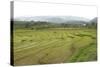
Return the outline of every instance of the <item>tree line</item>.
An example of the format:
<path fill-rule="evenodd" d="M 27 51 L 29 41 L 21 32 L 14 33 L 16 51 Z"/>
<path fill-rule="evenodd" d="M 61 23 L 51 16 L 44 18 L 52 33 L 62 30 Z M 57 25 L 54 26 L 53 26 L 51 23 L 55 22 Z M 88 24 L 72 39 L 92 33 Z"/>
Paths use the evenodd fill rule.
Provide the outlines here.
<path fill-rule="evenodd" d="M 33 29 L 41 29 L 54 28 L 97 28 L 97 18 L 96 21 L 92 20 L 88 22 L 79 21 L 75 22 L 77 21 L 70 22 L 72 21 L 63 23 L 58 23 L 43 21 L 14 21 L 14 25 L 13 23 L 14 27 L 14 29 L 18 28 L 22 28 Z"/>

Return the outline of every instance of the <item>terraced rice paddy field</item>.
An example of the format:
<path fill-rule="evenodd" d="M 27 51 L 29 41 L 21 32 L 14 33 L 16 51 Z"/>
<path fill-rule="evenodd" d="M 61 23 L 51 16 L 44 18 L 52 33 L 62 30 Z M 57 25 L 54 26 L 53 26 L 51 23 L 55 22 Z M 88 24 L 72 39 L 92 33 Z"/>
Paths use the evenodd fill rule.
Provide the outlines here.
<path fill-rule="evenodd" d="M 97 60 L 97 49 L 96 34 L 96 30 L 94 29 L 50 29 L 36 30 L 20 29 L 16 29 L 13 34 L 14 34 L 13 44 L 14 46 L 14 65 L 20 65 L 37 64 L 46 64 L 59 63 L 76 62 L 93 61 Z"/>

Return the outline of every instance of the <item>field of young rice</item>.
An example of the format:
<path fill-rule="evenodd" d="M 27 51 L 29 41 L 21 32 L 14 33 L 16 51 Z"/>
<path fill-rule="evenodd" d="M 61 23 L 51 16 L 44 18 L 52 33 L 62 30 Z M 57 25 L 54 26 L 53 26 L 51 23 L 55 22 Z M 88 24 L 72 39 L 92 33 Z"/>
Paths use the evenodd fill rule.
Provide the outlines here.
<path fill-rule="evenodd" d="M 95 61 L 97 58 L 97 53 L 96 55 L 97 51 L 96 34 L 96 30 L 94 29 L 52 29 L 36 30 L 20 29 L 16 29 L 13 34 L 14 34 L 13 44 L 14 46 L 14 64 L 16 65 L 20 65 L 37 64 L 44 64 L 59 63 L 76 62 L 93 61 Z"/>

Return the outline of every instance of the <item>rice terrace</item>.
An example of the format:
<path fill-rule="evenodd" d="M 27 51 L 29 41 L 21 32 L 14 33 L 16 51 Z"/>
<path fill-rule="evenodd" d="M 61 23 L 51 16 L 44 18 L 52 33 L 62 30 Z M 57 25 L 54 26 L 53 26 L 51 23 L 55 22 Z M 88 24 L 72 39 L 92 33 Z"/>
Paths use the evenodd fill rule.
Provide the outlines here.
<path fill-rule="evenodd" d="M 62 23 L 59 23 L 62 21 L 56 22 L 58 21 L 54 21 L 54 18 L 55 18 L 56 20 L 57 18 L 53 17 L 52 19 L 53 21 L 23 21 L 15 20 L 13 26 L 13 39 L 14 57 L 14 65 L 20 65 L 37 64 L 45 64 L 60 63 L 79 62 L 92 61 L 96 61 L 97 59 L 97 26 L 97 18 L 95 18 L 89 21 L 90 22 L 80 21 L 76 21 L 74 20 Z M 51 20 L 51 18 L 49 19 Z M 94 21 L 95 19 L 96 21 Z"/>

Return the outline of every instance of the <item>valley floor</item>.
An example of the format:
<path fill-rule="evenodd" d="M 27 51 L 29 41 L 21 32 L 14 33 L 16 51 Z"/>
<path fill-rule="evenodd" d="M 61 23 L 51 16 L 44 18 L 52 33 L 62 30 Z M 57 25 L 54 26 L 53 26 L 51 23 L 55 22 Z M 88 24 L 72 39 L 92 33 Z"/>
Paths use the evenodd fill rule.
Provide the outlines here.
<path fill-rule="evenodd" d="M 97 59 L 97 41 L 96 30 L 94 29 L 52 29 L 36 30 L 19 29 L 15 29 L 13 35 L 14 35 L 13 42 L 14 48 L 13 46 L 14 50 L 14 65 L 21 65 L 38 64 L 50 64 L 59 63 L 76 62 L 81 62 L 92 61 L 96 61 Z"/>

